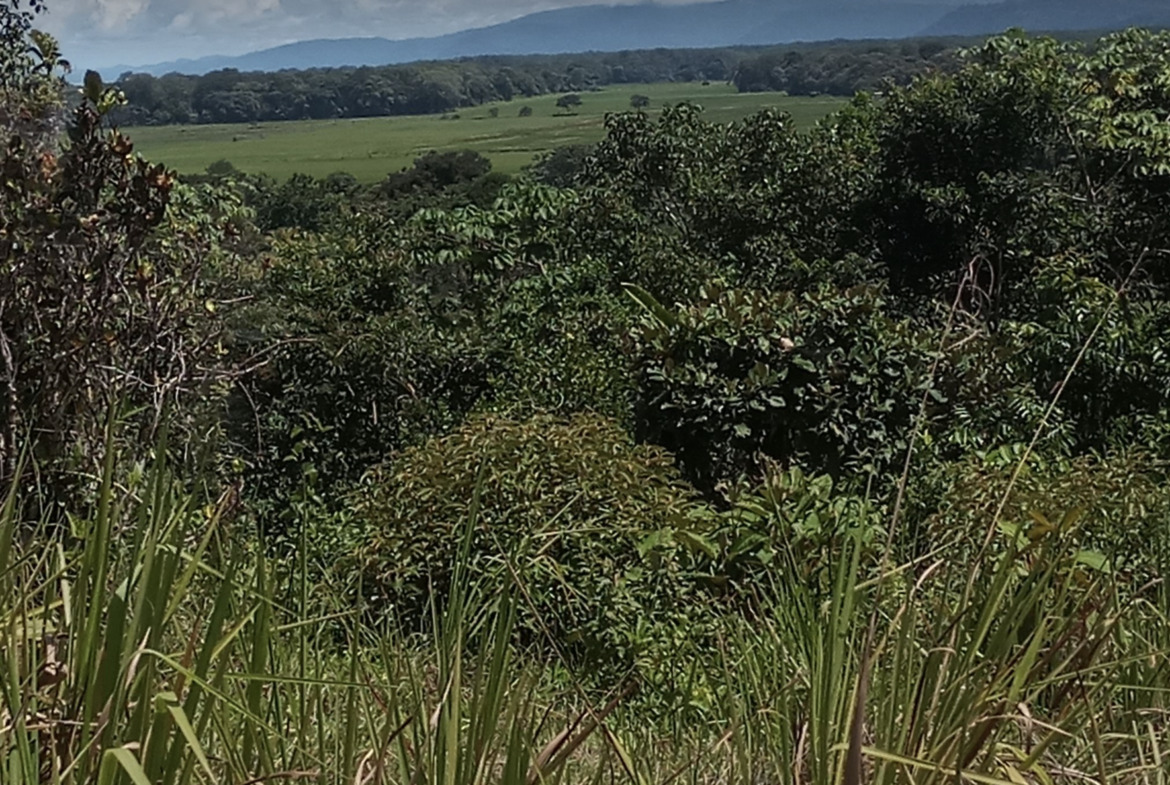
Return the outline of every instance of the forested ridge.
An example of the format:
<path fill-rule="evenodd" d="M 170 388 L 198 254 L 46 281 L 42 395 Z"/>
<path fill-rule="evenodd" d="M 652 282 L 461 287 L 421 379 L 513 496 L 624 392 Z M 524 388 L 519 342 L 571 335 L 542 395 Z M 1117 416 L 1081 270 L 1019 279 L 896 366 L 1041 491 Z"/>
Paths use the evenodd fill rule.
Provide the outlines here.
<path fill-rule="evenodd" d="M 13 0 L 0 5 L 0 491 L 0 780 L 7 784 L 371 783 L 670 782 L 806 785 L 1160 784 L 1170 755 L 1170 213 L 1170 35 L 1130 29 L 1088 45 L 1014 33 L 983 42 L 956 64 L 875 96 L 865 92 L 807 133 L 778 111 L 712 124 L 691 104 L 611 115 L 599 146 L 555 153 L 508 181 L 474 153 L 432 153 L 369 189 L 343 175 L 272 182 L 220 165 L 193 179 L 142 159 L 113 122 L 126 98 L 92 71 L 68 102 L 60 50 Z"/>
<path fill-rule="evenodd" d="M 188 123 L 234 123 L 443 113 L 464 107 L 554 93 L 580 92 L 610 85 L 681 81 L 733 81 L 741 91 L 776 90 L 799 94 L 852 95 L 859 91 L 880 89 L 887 80 L 900 85 L 929 70 L 953 68 L 957 46 L 974 40 L 941 38 L 901 41 L 840 42 L 763 48 L 670 49 L 546 56 L 486 57 L 391 66 L 249 73 L 226 69 L 201 76 L 122 74 L 116 82 L 129 101 L 115 112 L 114 119 L 125 126 Z"/>

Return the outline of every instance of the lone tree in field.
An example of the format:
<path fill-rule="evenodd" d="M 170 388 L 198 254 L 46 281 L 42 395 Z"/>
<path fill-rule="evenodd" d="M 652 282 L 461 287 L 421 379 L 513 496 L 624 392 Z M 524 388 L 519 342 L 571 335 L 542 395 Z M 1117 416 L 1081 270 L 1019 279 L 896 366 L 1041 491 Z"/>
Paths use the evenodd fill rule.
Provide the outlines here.
<path fill-rule="evenodd" d="M 633 94 L 630 99 L 630 107 L 636 110 L 642 110 L 647 108 L 650 104 L 650 97 L 640 94 Z"/>
<path fill-rule="evenodd" d="M 570 93 L 561 96 L 556 103 L 557 107 L 564 110 L 568 113 L 572 109 L 578 107 L 582 104 L 582 99 L 577 93 Z"/>
<path fill-rule="evenodd" d="M 531 106 L 524 105 L 520 108 L 519 113 L 519 117 L 527 117 L 532 116 L 533 112 Z"/>

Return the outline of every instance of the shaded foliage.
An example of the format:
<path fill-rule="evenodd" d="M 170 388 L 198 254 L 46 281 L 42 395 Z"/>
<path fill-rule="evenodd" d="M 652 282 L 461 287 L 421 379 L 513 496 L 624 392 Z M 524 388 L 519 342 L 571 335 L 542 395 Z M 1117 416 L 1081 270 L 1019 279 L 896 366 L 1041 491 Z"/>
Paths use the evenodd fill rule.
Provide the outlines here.
<path fill-rule="evenodd" d="M 697 303 L 682 310 L 649 316 L 637 338 L 638 436 L 667 447 L 678 456 L 689 477 L 705 490 L 755 472 L 759 455 L 787 464 L 796 463 L 821 473 L 862 480 L 886 473 L 905 453 L 920 398 L 926 389 L 943 398 L 928 376 L 935 342 L 931 334 L 886 316 L 880 293 L 867 288 L 772 296 L 708 286 Z"/>
<path fill-rule="evenodd" d="M 213 377 L 218 360 L 215 292 L 205 275 L 220 260 L 217 252 L 228 228 L 218 207 L 206 202 L 193 213 L 189 194 L 174 195 L 174 175 L 137 157 L 128 138 L 103 128 L 103 117 L 119 98 L 87 75 L 84 102 L 73 111 L 66 138 L 29 134 L 29 126 L 6 128 L 0 190 L 0 350 L 0 479 L 13 481 L 21 451 L 32 450 L 44 471 L 92 470 L 109 411 L 125 406 L 139 409 L 146 444 L 176 403 L 209 395 L 203 384 Z M 22 103 L 6 103 L 7 108 L 34 118 L 53 112 L 62 89 L 53 73 L 58 61 L 49 55 L 40 66 L 32 58 L 28 78 L 41 83 L 41 90 L 22 93 Z M 56 49 L 44 42 L 37 52 L 52 55 Z M 62 492 L 70 484 L 59 477 L 54 481 Z"/>
<path fill-rule="evenodd" d="M 856 92 L 881 90 L 888 85 L 907 85 L 915 78 L 934 71 L 956 71 L 959 65 L 958 48 L 954 39 L 925 38 L 891 41 L 858 43 L 838 42 L 817 47 L 780 49 L 742 60 L 731 79 L 740 92 L 782 91 L 795 95 L 825 94 L 834 95 L 851 95 Z"/>

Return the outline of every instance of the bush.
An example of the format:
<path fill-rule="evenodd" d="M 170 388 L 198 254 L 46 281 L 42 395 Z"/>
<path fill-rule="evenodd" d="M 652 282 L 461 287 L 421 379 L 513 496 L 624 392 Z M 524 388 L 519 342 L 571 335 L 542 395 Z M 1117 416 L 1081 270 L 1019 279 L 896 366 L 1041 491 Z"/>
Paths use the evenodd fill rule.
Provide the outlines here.
<path fill-rule="evenodd" d="M 682 551 L 652 534 L 676 525 L 692 510 L 693 492 L 679 476 L 671 458 L 660 449 L 636 445 L 614 422 L 587 414 L 564 419 L 543 415 L 521 422 L 491 417 L 475 418 L 451 435 L 402 452 L 388 465 L 370 473 L 356 503 L 371 536 L 360 555 L 368 582 L 389 612 L 416 626 L 425 620 L 430 601 L 447 595 L 461 532 L 467 524 L 474 497 L 480 497 L 469 561 L 472 574 L 503 586 L 513 581 L 512 569 L 531 605 L 521 615 L 520 626 L 531 643 L 555 644 L 583 663 L 627 663 L 655 649 L 675 623 L 684 623 L 687 600 L 696 591 L 683 574 Z"/>
<path fill-rule="evenodd" d="M 864 478 L 887 471 L 905 452 L 926 377 L 933 340 L 926 331 L 918 332 L 885 315 L 881 292 L 866 286 L 843 291 L 826 289 L 818 293 L 768 295 L 708 286 L 700 303 L 673 313 L 653 304 L 642 329 L 633 336 L 638 382 L 639 436 L 676 452 L 689 478 L 706 491 L 757 471 L 759 454 L 787 463 L 796 462 L 815 472 Z"/>
<path fill-rule="evenodd" d="M 328 183 L 305 174 L 295 174 L 282 184 L 257 181 L 251 197 L 256 213 L 256 221 L 259 228 L 268 231 L 284 228 L 297 228 L 309 231 L 319 231 L 339 214 L 341 203 L 341 193 Z"/>
<path fill-rule="evenodd" d="M 67 147 L 46 128 L 44 137 L 33 140 L 2 126 L 0 205 L 0 353 L 0 487 L 14 478 L 20 452 L 30 448 L 46 468 L 92 471 L 110 408 L 122 405 L 136 409 L 145 441 L 176 407 L 205 392 L 218 360 L 218 322 L 210 271 L 218 259 L 224 228 L 221 214 L 207 205 L 199 215 L 184 214 L 183 204 L 192 194 L 176 185 L 173 174 L 134 155 L 131 140 L 104 127 L 105 114 L 118 97 L 87 76 L 87 99 L 73 110 Z"/>
<path fill-rule="evenodd" d="M 583 103 L 581 98 L 576 92 L 563 95 L 557 99 L 556 104 L 557 108 L 563 109 L 567 112 L 572 109 L 579 107 Z"/>
<path fill-rule="evenodd" d="M 597 260 L 585 260 L 517 281 L 500 304 L 489 329 L 505 348 L 505 368 L 493 381 L 496 410 L 530 413 L 538 411 L 561 414 L 587 411 L 611 417 L 625 426 L 632 426 L 632 383 L 621 344 L 622 338 L 634 318 L 629 300 L 606 290 L 608 270 Z"/>
<path fill-rule="evenodd" d="M 1058 536 L 1074 540 L 1083 548 L 1078 557 L 1090 565 L 1106 564 L 1107 568 L 1133 577 L 1128 587 L 1135 590 L 1150 580 L 1165 576 L 1170 568 L 1170 534 L 1165 523 L 1170 517 L 1170 495 L 1166 488 L 1166 465 L 1138 452 L 1063 460 L 1045 460 L 1034 456 L 1016 477 L 1016 467 L 1023 456 L 1021 447 L 1005 447 L 978 458 L 969 459 L 951 470 L 951 485 L 930 525 L 933 540 L 946 543 L 961 534 L 974 532 L 971 548 L 977 547 L 1002 502 L 1003 512 L 996 521 L 1005 541 L 1017 535 L 1025 545 Z"/>
<path fill-rule="evenodd" d="M 510 178 L 500 173 L 492 173 L 492 162 L 474 150 L 441 152 L 431 151 L 416 159 L 412 167 L 389 175 L 378 188 L 378 192 L 388 203 L 389 213 L 404 219 L 424 208 L 435 207 L 451 208 L 471 204 L 489 206 L 501 188 Z"/>
<path fill-rule="evenodd" d="M 589 157 L 593 151 L 594 145 L 586 144 L 575 144 L 563 146 L 542 154 L 526 169 L 536 181 L 545 185 L 561 188 L 570 188 L 576 185 Z"/>
<path fill-rule="evenodd" d="M 607 135 L 574 173 L 573 185 L 581 190 L 585 200 L 573 219 L 591 254 L 608 256 L 621 280 L 634 282 L 666 301 L 691 300 L 703 282 L 718 277 L 737 287 L 803 289 L 830 281 L 847 286 L 875 279 L 868 253 L 856 254 L 852 216 L 867 175 L 864 163 L 869 157 L 873 109 L 861 101 L 849 111 L 811 134 L 800 134 L 789 116 L 768 109 L 734 126 L 703 121 L 699 107 L 682 104 L 664 109 L 656 119 L 642 113 L 610 114 L 606 121 Z"/>
<path fill-rule="evenodd" d="M 247 464 L 249 493 L 263 511 L 285 509 L 288 496 L 298 490 L 305 473 L 321 480 L 318 489 L 326 493 L 351 485 L 390 452 L 456 425 L 489 391 L 496 363 L 476 332 L 443 326 L 419 301 L 425 285 L 413 276 L 408 260 L 387 242 L 382 223 L 367 216 L 349 221 L 347 236 L 283 233 L 273 237 L 273 256 L 252 286 L 256 301 L 233 314 L 233 350 L 241 363 L 256 355 L 264 360 L 240 381 L 231 400 L 228 422 L 238 457 Z"/>

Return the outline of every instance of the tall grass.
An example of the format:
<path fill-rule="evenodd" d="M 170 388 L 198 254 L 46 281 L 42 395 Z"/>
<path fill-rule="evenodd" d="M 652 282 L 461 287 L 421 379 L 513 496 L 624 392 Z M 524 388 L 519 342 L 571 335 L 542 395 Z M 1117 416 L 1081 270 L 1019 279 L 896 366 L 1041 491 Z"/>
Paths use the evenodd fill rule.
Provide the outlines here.
<path fill-rule="evenodd" d="M 13 489 L 0 516 L 0 782 L 13 785 L 40 783 L 254 783 L 271 780 L 304 780 L 326 783 L 471 783 L 555 780 L 573 769 L 572 753 L 594 734 L 609 711 L 599 708 L 578 715 L 543 700 L 536 689 L 540 677 L 514 662 L 511 630 L 515 614 L 508 598 L 485 597 L 465 569 L 457 570 L 455 594 L 436 612 L 435 637 L 427 648 L 364 628 L 356 611 L 330 598 L 312 597 L 303 558 L 285 575 L 258 550 L 245 549 L 229 530 L 232 495 L 199 507 L 161 461 L 136 487 L 119 486 L 112 451 L 91 512 L 71 519 L 69 536 L 22 518 L 24 495 Z"/>
<path fill-rule="evenodd" d="M 434 609 L 433 634 L 425 644 L 372 628 L 342 592 L 310 582 L 305 559 L 275 563 L 233 532 L 233 497 L 199 505 L 161 460 L 137 481 L 124 480 L 111 450 L 91 509 L 71 515 L 66 533 L 23 517 L 32 499 L 14 488 L 0 513 L 0 783 L 164 784 L 285 782 L 471 785 L 558 782 L 855 784 L 927 783 L 1165 785 L 1170 779 L 1170 628 L 1166 585 L 1130 586 L 1082 557 L 1074 520 L 1019 532 L 1006 528 L 979 559 L 958 540 L 932 556 L 872 575 L 861 536 L 842 537 L 829 576 L 810 581 L 792 553 L 776 562 L 767 602 L 751 620 L 729 619 L 721 644 L 697 665 L 719 698 L 704 723 L 668 733 L 628 706 L 630 690 L 602 697 L 550 684 L 539 661 L 513 648 L 512 624 L 524 594 L 521 571 L 507 596 L 489 596 L 460 559 L 449 602 Z"/>

